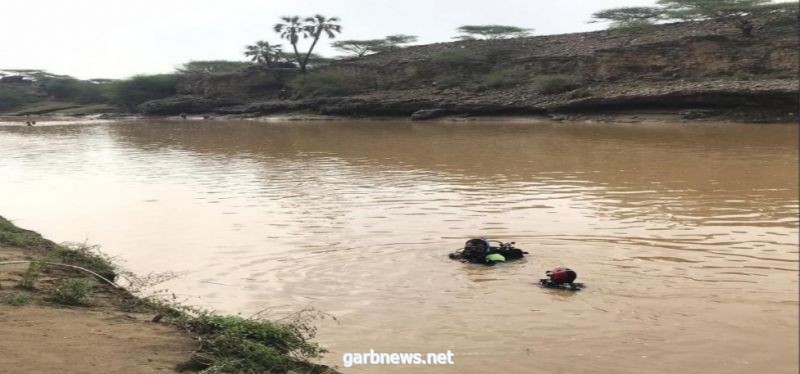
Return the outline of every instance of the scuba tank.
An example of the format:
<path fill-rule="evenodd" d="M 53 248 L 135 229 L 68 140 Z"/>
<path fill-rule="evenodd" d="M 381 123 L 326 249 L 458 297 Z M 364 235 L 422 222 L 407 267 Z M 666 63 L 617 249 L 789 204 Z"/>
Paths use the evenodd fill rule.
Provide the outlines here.
<path fill-rule="evenodd" d="M 490 240 L 482 237 L 468 240 L 465 244 L 464 248 L 449 254 L 450 259 L 466 261 L 473 263 L 483 263 L 488 265 L 492 265 L 498 262 L 504 262 L 508 260 L 513 260 L 522 258 L 527 253 L 518 248 L 514 247 L 515 242 L 509 242 L 505 243 L 500 241 Z M 498 244 L 492 247 L 493 242 Z"/>

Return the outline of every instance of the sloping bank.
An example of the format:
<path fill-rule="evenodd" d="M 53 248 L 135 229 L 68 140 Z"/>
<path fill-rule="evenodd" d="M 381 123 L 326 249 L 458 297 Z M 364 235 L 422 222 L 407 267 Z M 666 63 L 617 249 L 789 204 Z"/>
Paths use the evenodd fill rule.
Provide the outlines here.
<path fill-rule="evenodd" d="M 43 238 L 40 234 L 19 228 L 0 215 L 0 337 L 0 367 L 15 372 L 110 373 L 181 371 L 211 373 L 337 373 L 333 369 L 309 362 L 327 351 L 310 341 L 314 331 L 309 319 L 298 318 L 279 322 L 235 316 L 224 316 L 179 305 L 175 303 L 139 297 L 114 283 L 123 272 L 105 256 L 89 247 L 59 245 Z M 143 280 L 126 273 L 125 278 L 133 279 L 132 289 Z"/>

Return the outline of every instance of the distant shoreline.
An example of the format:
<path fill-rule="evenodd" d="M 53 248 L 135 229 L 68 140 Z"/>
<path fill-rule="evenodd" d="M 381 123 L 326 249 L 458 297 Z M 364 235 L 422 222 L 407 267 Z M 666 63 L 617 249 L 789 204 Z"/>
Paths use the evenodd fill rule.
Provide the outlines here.
<path fill-rule="evenodd" d="M 423 122 L 491 122 L 542 123 L 549 122 L 628 124 L 667 123 L 719 123 L 766 124 L 800 124 L 798 113 L 787 112 L 751 111 L 732 110 L 726 111 L 702 109 L 690 110 L 638 110 L 585 113 L 518 114 L 502 115 L 480 115 L 446 114 L 435 118 L 427 119 Z M 305 122 L 328 121 L 411 121 L 408 116 L 357 116 L 325 115 L 302 112 L 256 115 L 234 115 L 204 114 L 188 115 L 185 121 L 203 121 L 246 120 L 258 122 Z M 148 116 L 126 113 L 105 113 L 101 114 L 72 116 L 46 115 L 0 115 L 0 123 L 15 123 L 25 127 L 27 121 L 48 122 L 120 121 L 129 120 L 183 120 L 181 116 L 169 115 Z"/>

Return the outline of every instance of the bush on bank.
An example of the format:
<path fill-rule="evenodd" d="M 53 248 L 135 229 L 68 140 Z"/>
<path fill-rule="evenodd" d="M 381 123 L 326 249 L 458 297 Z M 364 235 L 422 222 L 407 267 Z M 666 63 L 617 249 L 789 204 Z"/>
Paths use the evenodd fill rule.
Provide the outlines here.
<path fill-rule="evenodd" d="M 129 79 L 113 82 L 109 87 L 107 95 L 111 102 L 123 108 L 133 111 L 138 105 L 147 101 L 165 98 L 176 94 L 176 86 L 181 75 L 175 74 L 160 74 L 158 75 L 143 75 L 135 76 Z"/>

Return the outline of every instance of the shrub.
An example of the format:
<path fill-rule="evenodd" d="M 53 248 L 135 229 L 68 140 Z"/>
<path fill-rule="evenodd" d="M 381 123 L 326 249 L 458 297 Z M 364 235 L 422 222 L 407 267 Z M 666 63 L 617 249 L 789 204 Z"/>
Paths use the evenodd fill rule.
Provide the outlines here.
<path fill-rule="evenodd" d="M 432 62 L 447 67 L 465 67 L 484 64 L 488 62 L 488 56 L 472 49 L 460 48 L 448 48 L 443 50 L 431 53 L 430 58 Z"/>
<path fill-rule="evenodd" d="M 453 72 L 447 74 L 439 75 L 435 77 L 434 84 L 436 88 L 451 88 L 455 87 L 464 86 L 470 79 L 464 75 Z"/>
<path fill-rule="evenodd" d="M 480 88 L 504 88 L 516 86 L 526 82 L 528 79 L 526 70 L 519 66 L 514 66 L 495 70 L 484 76 L 480 84 Z"/>
<path fill-rule="evenodd" d="M 542 75 L 534 78 L 533 83 L 538 91 L 543 94 L 556 94 L 571 91 L 581 86 L 581 80 L 577 77 L 569 75 Z"/>
<path fill-rule="evenodd" d="M 193 331 L 204 336 L 203 343 L 193 360 L 209 367 L 203 372 L 210 373 L 248 373 L 287 372 L 298 367 L 298 361 L 293 358 L 318 358 L 326 351 L 308 340 L 311 336 L 304 333 L 308 331 L 297 325 L 279 323 L 265 320 L 247 319 L 236 316 L 221 316 L 204 313 L 186 323 L 187 327 Z"/>
<path fill-rule="evenodd" d="M 89 103 L 102 103 L 107 101 L 105 95 L 108 85 L 68 78 L 53 78 L 42 81 L 42 88 L 48 95 L 58 99 L 73 101 L 86 104 Z"/>
<path fill-rule="evenodd" d="M 18 287 L 25 289 L 34 290 L 36 282 L 40 276 L 42 271 L 46 265 L 47 259 L 46 257 L 41 257 L 31 262 L 30 262 L 18 285 Z"/>
<path fill-rule="evenodd" d="M 173 74 L 162 74 L 160 75 L 141 75 L 125 80 L 113 82 L 109 87 L 107 95 L 111 102 L 129 110 L 134 110 L 136 106 L 144 102 L 164 98 L 176 94 L 176 86 L 179 79 L 179 75 Z"/>
<path fill-rule="evenodd" d="M 56 302 L 67 305 L 82 306 L 88 305 L 88 296 L 92 290 L 91 280 L 83 278 L 76 278 L 74 279 L 67 279 L 56 284 L 50 291 L 51 299 Z"/>
<path fill-rule="evenodd" d="M 7 110 L 15 109 L 27 103 L 35 100 L 35 98 L 25 94 L 17 92 L 14 90 L 4 89 L 0 88 L 0 111 Z"/>
<path fill-rule="evenodd" d="M 204 61 L 192 61 L 185 63 L 176 69 L 177 73 L 186 74 L 196 73 L 205 74 L 213 74 L 238 72 L 250 67 L 257 66 L 256 64 L 250 62 L 221 60 L 206 60 Z"/>
<path fill-rule="evenodd" d="M 116 269 L 111 258 L 99 251 L 97 246 L 90 246 L 84 243 L 77 244 L 73 243 L 66 243 L 53 248 L 53 255 L 66 264 L 78 266 L 91 270 L 112 281 L 116 278 Z"/>
<path fill-rule="evenodd" d="M 302 75 L 296 77 L 289 82 L 289 87 L 296 93 L 302 96 L 340 96 L 354 93 L 368 89 L 375 88 L 377 85 L 375 78 L 367 74 L 360 74 L 356 72 L 343 70 L 334 70 L 315 71 Z"/>
<path fill-rule="evenodd" d="M 3 299 L 3 303 L 13 306 L 21 306 L 29 303 L 31 299 L 30 295 L 24 294 L 12 294 L 4 297 Z"/>
<path fill-rule="evenodd" d="M 750 80 L 754 78 L 754 74 L 745 71 L 737 70 L 731 74 L 731 77 L 736 80 Z"/>

